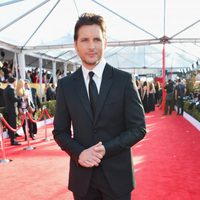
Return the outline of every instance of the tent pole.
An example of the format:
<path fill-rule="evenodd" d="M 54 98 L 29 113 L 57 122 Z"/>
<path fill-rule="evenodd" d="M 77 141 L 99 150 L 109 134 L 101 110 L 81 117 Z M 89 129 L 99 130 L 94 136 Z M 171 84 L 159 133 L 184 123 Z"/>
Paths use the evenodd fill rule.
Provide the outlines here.
<path fill-rule="evenodd" d="M 64 76 L 67 76 L 67 63 L 65 61 L 64 66 Z"/>
<path fill-rule="evenodd" d="M 165 61 L 166 57 L 165 47 L 166 39 L 166 33 L 165 35 L 166 28 L 165 30 L 166 24 L 166 0 L 164 0 L 164 5 L 163 10 L 164 8 L 163 24 L 163 38 L 162 45 L 163 43 L 162 56 L 162 101 L 161 108 L 164 114 L 166 99 L 166 93 L 165 88 L 164 90 L 166 79 L 165 81 L 166 75 L 166 65 L 165 67 L 166 63 Z"/>
<path fill-rule="evenodd" d="M 42 85 L 43 85 L 42 72 L 42 64 L 43 60 L 40 56 L 39 61 L 39 77 L 40 91 L 40 102 L 43 102 L 43 95 L 44 93 Z"/>
<path fill-rule="evenodd" d="M 25 69 L 26 65 L 25 64 L 25 54 L 22 52 L 18 54 L 19 68 L 20 74 L 18 74 L 18 79 L 21 79 L 19 78 L 25 79 L 26 78 L 25 74 L 26 76 L 25 72 L 26 74 Z"/>
<path fill-rule="evenodd" d="M 161 106 L 163 113 L 165 108 L 166 92 L 165 89 L 164 90 L 166 79 L 165 81 L 166 75 L 166 68 L 165 64 L 166 66 L 165 58 L 166 54 L 165 49 L 165 43 L 163 43 L 162 56 L 162 104 Z"/>
<path fill-rule="evenodd" d="M 57 76 L 56 71 L 56 61 L 53 61 L 52 63 L 52 67 L 53 81 L 54 85 L 58 84 L 57 83 L 57 78 L 56 74 Z"/>

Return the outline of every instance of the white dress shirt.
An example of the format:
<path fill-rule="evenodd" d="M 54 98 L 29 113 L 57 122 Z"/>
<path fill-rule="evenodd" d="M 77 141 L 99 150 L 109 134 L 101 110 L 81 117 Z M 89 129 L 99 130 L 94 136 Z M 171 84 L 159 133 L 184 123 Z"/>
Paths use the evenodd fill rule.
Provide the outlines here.
<path fill-rule="evenodd" d="M 89 74 L 87 74 L 91 71 L 95 72 L 94 73 L 93 79 L 95 82 L 97 87 L 98 93 L 100 92 L 100 88 L 102 79 L 103 72 L 106 64 L 106 61 L 103 57 L 100 62 L 92 69 L 94 70 L 89 70 L 85 67 L 84 66 L 83 64 L 82 66 L 82 70 L 85 83 L 88 95 L 89 97 L 89 88 L 88 88 L 90 77 L 89 79 Z"/>

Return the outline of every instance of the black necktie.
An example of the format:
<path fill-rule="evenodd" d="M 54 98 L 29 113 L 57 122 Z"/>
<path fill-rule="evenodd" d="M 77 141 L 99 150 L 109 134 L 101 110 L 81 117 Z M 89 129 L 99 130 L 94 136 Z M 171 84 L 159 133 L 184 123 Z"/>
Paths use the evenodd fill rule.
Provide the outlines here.
<path fill-rule="evenodd" d="M 98 94 L 97 88 L 95 83 L 93 79 L 94 73 L 95 72 L 90 71 L 92 72 L 89 72 L 90 81 L 89 82 L 89 95 L 91 108 L 93 113 L 93 118 L 95 115 L 96 109 L 96 105 Z"/>

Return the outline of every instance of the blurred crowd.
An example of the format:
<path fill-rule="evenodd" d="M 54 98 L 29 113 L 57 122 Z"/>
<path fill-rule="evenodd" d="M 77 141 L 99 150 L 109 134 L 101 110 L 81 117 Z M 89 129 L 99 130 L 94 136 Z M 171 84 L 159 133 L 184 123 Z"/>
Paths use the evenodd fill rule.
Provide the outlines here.
<path fill-rule="evenodd" d="M 5 62 L 1 62 L 0 69 L 0 82 L 5 83 L 7 83 L 9 77 L 14 77 L 20 79 L 21 77 L 19 69 L 18 68 L 17 73 L 15 69 L 14 69 L 12 61 L 3 61 Z M 28 68 L 28 70 L 26 70 L 26 79 L 30 81 L 30 83 L 40 83 L 40 75 L 39 70 L 41 70 L 37 67 L 33 68 Z M 52 73 L 49 71 L 45 69 L 43 69 L 42 72 L 42 83 L 52 83 L 54 82 Z M 64 72 L 63 70 L 57 69 L 56 74 L 56 78 L 57 80 L 63 77 L 64 76 Z"/>
<path fill-rule="evenodd" d="M 30 84 L 29 80 L 25 80 L 19 79 L 18 81 L 13 77 L 9 77 L 8 82 L 5 89 L 2 90 L 2 94 L 1 99 L 5 100 L 4 101 L 3 103 L 4 111 L 4 116 L 6 120 L 10 127 L 8 127 L 7 131 L 9 136 L 11 145 L 20 145 L 20 144 L 16 139 L 16 137 L 20 135 L 17 134 L 17 121 L 21 121 L 25 140 L 30 136 L 34 141 L 35 137 L 35 134 L 37 134 L 37 125 L 31 120 L 32 119 L 27 117 L 26 113 L 28 112 L 33 119 L 38 109 L 41 109 L 41 103 L 37 94 L 37 93 L 36 89 L 31 87 Z M 28 137 L 27 132 L 30 133 Z M 28 126 L 28 130 L 27 129 Z"/>
<path fill-rule="evenodd" d="M 34 119 L 36 112 L 41 109 L 41 101 L 48 101 L 56 99 L 56 86 L 54 82 L 52 74 L 47 71 L 48 70 L 43 70 L 41 75 L 38 67 L 32 68 L 28 68 L 25 74 L 26 78 L 22 79 L 20 75 L 20 71 L 16 71 L 13 67 L 13 63 L 8 61 L 4 61 L 6 62 L 1 62 L 0 69 L 0 107 L 4 107 L 4 116 L 10 127 L 14 128 L 15 130 L 17 126 L 17 122 L 23 121 L 24 113 L 28 112 L 30 116 Z M 37 124 L 32 121 L 31 119 L 26 117 L 26 119 L 23 124 L 24 140 L 26 140 L 30 137 L 34 140 L 37 133 Z M 16 138 L 19 136 L 16 131 L 9 128 L 7 130 L 10 140 L 11 145 L 20 145 Z M 40 83 L 40 77 L 42 77 L 42 82 L 45 86 L 42 98 L 39 98 L 39 91 L 36 83 Z M 56 80 L 62 78 L 64 73 L 58 69 L 56 72 Z"/>
<path fill-rule="evenodd" d="M 166 115 L 171 115 L 173 111 L 177 110 L 176 111 L 176 115 L 183 115 L 184 105 L 186 101 L 190 103 L 189 109 L 191 109 L 195 106 L 200 113 L 200 90 L 198 89 L 194 90 L 194 92 L 188 92 L 187 89 L 186 80 L 178 77 L 174 80 L 168 79 L 165 84 L 162 88 L 162 83 L 153 79 L 149 81 L 148 79 L 144 80 L 140 80 L 139 78 L 136 78 L 136 83 L 143 105 L 145 113 L 148 113 L 155 110 L 155 107 L 161 107 L 162 102 L 163 100 L 163 96 L 162 89 L 164 88 L 166 96 L 165 95 L 165 99 L 164 106 L 165 104 L 164 113 Z"/>
<path fill-rule="evenodd" d="M 145 113 L 148 113 L 155 110 L 155 106 L 160 106 L 162 99 L 162 86 L 160 82 L 158 81 L 150 81 L 144 80 L 146 81 L 141 81 L 140 79 L 136 79 L 136 84 L 138 88 L 138 91 L 140 95 L 140 97 L 142 101 Z"/>

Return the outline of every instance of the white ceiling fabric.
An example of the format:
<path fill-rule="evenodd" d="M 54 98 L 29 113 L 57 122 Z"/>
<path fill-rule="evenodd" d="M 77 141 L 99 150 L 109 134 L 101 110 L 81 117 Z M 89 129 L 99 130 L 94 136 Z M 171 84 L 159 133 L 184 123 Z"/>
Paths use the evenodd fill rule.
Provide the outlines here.
<path fill-rule="evenodd" d="M 125 0 L 121 1 L 113 0 L 100 0 L 96 1 L 92 0 L 36 0 L 13 1 L 0 0 L 0 7 L 1 18 L 0 23 L 0 41 L 14 45 L 19 48 L 32 50 L 58 58 L 75 62 L 80 62 L 73 48 L 72 49 L 74 25 L 79 15 L 85 12 L 93 12 L 101 15 L 105 18 L 107 25 L 108 46 L 105 55 L 106 59 L 112 64 L 120 68 L 153 68 L 162 69 L 162 44 L 161 39 L 164 35 L 168 40 L 166 43 L 166 68 L 176 69 L 187 68 L 192 65 L 196 65 L 196 61 L 200 60 L 200 0 L 194 0 L 187 1 L 179 0 Z M 57 45 L 56 49 L 51 49 L 51 45 Z M 4 47 L 0 42 L 0 48 Z M 45 45 L 45 49 L 40 46 Z"/>

